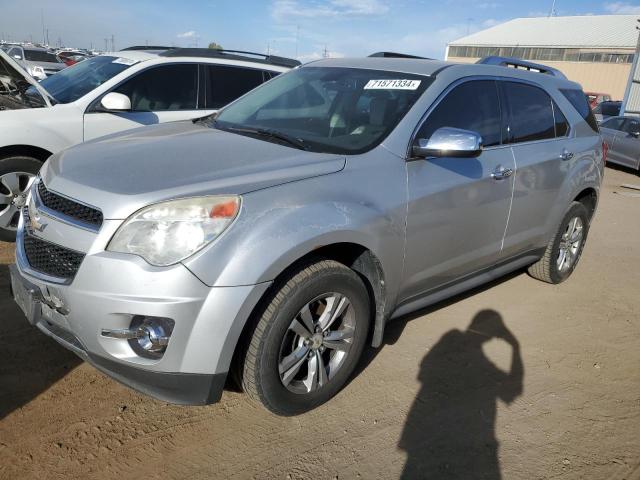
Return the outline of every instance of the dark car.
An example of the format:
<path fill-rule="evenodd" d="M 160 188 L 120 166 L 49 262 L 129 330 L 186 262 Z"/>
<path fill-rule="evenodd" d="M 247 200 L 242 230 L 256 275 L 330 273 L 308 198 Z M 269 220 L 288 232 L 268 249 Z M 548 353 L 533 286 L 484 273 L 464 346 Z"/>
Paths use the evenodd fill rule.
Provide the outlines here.
<path fill-rule="evenodd" d="M 608 118 L 620 115 L 620 111 L 622 102 L 620 101 L 604 101 L 595 106 L 593 109 L 594 116 L 595 116 L 598 123 L 601 123 L 608 119 Z"/>

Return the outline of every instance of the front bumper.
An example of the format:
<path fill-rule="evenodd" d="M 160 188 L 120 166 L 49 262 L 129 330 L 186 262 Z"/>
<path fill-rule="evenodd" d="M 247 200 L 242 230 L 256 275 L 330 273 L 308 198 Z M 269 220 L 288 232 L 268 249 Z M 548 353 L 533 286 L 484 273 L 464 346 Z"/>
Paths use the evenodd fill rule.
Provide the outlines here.
<path fill-rule="evenodd" d="M 233 287 L 208 287 L 181 265 L 165 268 L 152 267 L 138 257 L 102 252 L 86 255 L 72 284 L 66 285 L 47 282 L 19 264 L 10 267 L 13 295 L 31 322 L 42 331 L 108 375 L 130 387 L 164 401 L 173 403 L 197 405 L 216 402 L 220 398 L 236 344 L 247 318 L 269 285 L 265 284 Z M 176 322 L 165 354 L 159 359 L 144 358 L 134 352 L 127 340 L 102 337 L 102 329 L 127 329 L 135 315 L 166 317 Z"/>

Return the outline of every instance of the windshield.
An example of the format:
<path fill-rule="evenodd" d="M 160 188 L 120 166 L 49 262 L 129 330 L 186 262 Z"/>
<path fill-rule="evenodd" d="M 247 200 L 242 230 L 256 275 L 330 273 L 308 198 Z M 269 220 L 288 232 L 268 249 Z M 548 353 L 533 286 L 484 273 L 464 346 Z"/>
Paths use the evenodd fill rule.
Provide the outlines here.
<path fill-rule="evenodd" d="M 98 56 L 76 64 L 48 77 L 39 83 L 54 98 L 57 103 L 69 103 L 75 101 L 126 69 L 135 62 L 111 56 Z M 27 94 L 38 95 L 36 89 L 32 86 L 27 90 Z"/>
<path fill-rule="evenodd" d="M 350 154 L 362 153 L 376 147 L 394 128 L 432 81 L 431 77 L 395 72 L 347 68 L 305 67 L 283 74 L 246 95 L 222 110 L 213 123 L 216 128 L 247 135 L 257 132 L 256 138 L 272 141 L 280 141 L 284 138 L 295 139 L 285 142 L 291 146 L 302 146 L 311 151 Z"/>

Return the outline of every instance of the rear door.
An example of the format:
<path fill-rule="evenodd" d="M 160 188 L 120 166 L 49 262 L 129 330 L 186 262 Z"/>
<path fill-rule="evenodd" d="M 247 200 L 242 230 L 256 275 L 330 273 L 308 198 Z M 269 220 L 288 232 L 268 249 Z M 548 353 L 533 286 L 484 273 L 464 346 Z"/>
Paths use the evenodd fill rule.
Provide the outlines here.
<path fill-rule="evenodd" d="M 568 137 L 569 125 L 563 113 L 545 90 L 533 84 L 517 81 L 501 81 L 500 84 L 508 118 L 509 141 L 515 158 L 516 170 L 513 200 L 502 256 L 506 258 L 531 250 L 546 242 L 549 214 L 554 209 L 562 186 L 581 147 L 575 140 Z"/>
<path fill-rule="evenodd" d="M 401 300 L 408 300 L 492 265 L 499 256 L 508 216 L 513 188 L 513 172 L 515 168 L 510 147 L 502 143 L 501 109 L 496 81 L 479 79 L 464 82 L 450 90 L 428 115 L 415 137 L 426 140 L 440 127 L 451 127 L 474 131 L 482 136 L 484 149 L 478 158 L 458 158 L 448 157 L 408 160 L 408 205 L 405 271 Z"/>
<path fill-rule="evenodd" d="M 198 86 L 199 82 L 198 63 L 180 63 L 159 65 L 151 67 L 136 74 L 111 91 L 124 94 L 130 98 L 132 107 L 131 111 L 123 112 L 108 112 L 100 111 L 99 104 L 99 99 L 90 106 L 84 116 L 84 141 L 105 135 L 133 128 L 166 122 L 190 119 L 207 114 L 199 109 Z"/>
<path fill-rule="evenodd" d="M 607 160 L 616 163 L 620 163 L 621 161 L 619 152 L 616 149 L 617 138 L 621 133 L 622 126 L 624 122 L 624 118 L 620 117 L 612 117 L 600 124 L 600 132 L 604 141 L 607 144 L 608 148 Z"/>
<path fill-rule="evenodd" d="M 620 164 L 637 169 L 640 161 L 640 120 L 633 118 L 625 118 L 621 130 L 616 137 L 614 148 L 616 159 Z"/>

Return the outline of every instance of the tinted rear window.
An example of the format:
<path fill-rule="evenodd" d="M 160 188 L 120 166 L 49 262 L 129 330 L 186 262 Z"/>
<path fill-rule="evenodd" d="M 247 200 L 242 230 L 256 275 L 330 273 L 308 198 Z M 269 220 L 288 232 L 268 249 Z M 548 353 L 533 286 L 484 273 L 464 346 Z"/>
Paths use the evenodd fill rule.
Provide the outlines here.
<path fill-rule="evenodd" d="M 591 110 L 586 96 L 582 90 L 574 89 L 560 89 L 561 92 L 573 106 L 592 129 L 595 132 L 599 132 L 597 122 Z"/>
<path fill-rule="evenodd" d="M 54 54 L 43 51 L 33 50 L 25 50 L 24 52 L 26 60 L 30 61 L 39 62 L 56 63 L 60 63 L 59 59 Z"/>
<path fill-rule="evenodd" d="M 600 110 L 603 115 L 610 116 L 615 116 L 619 115 L 620 109 L 620 104 L 610 103 L 601 103 L 600 106 Z"/>
<path fill-rule="evenodd" d="M 556 129 L 551 97 L 546 92 L 539 88 L 525 84 L 513 82 L 503 82 L 510 118 L 510 129 L 511 141 L 515 143 L 548 139 L 553 139 L 556 135 Z"/>

